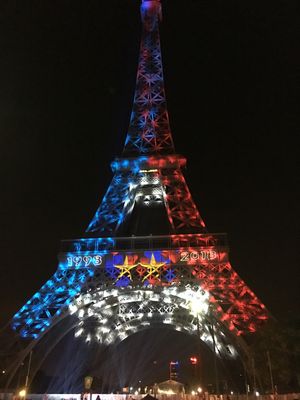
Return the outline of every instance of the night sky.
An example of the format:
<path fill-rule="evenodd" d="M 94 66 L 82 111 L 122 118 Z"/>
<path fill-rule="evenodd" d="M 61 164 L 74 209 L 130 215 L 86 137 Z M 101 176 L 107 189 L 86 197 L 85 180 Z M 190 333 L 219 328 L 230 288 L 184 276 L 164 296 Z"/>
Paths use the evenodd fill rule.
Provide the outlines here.
<path fill-rule="evenodd" d="M 299 60 L 299 35 L 297 16 L 298 0 L 164 0 L 163 7 L 164 20 L 161 29 L 161 36 L 167 98 L 172 131 L 177 152 L 186 156 L 188 160 L 185 176 L 194 199 L 210 232 L 228 232 L 232 266 L 264 303 L 273 315 L 281 319 L 293 319 L 300 316 L 300 285 L 298 240 L 299 212 L 299 189 L 296 136 L 299 131 L 296 109 L 296 65 Z M 60 240 L 82 236 L 112 178 L 109 163 L 122 152 L 133 96 L 141 29 L 138 0 L 50 0 L 2 0 L 0 6 L 0 160 L 1 207 L 0 321 L 3 325 L 56 270 Z"/>

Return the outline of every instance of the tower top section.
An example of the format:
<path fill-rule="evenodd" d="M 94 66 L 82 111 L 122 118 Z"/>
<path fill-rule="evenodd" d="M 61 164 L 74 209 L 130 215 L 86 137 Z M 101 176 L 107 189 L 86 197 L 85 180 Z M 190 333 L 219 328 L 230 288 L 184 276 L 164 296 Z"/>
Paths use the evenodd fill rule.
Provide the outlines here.
<path fill-rule="evenodd" d="M 160 0 L 142 0 L 141 9 L 141 13 L 142 21 L 146 29 L 151 30 L 149 31 L 153 30 L 153 29 L 155 25 L 155 20 L 158 18 L 161 22 L 162 18 L 162 12 Z"/>
<path fill-rule="evenodd" d="M 160 0 L 142 0 L 141 6 L 142 30 L 142 34 L 134 98 L 131 116 L 124 149 L 122 156 L 126 158 L 130 157 L 166 155 L 175 153 L 169 122 L 164 85 L 163 71 L 161 54 L 159 30 L 159 22 L 162 18 L 161 4 Z"/>

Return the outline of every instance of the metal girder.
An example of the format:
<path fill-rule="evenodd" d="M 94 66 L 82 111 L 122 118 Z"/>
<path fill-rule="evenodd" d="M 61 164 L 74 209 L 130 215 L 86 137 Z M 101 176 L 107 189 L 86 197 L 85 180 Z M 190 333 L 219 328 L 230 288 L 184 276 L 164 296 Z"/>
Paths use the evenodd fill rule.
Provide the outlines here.
<path fill-rule="evenodd" d="M 184 287 L 163 287 L 149 288 L 145 287 L 127 288 L 119 288 L 113 291 L 97 290 L 84 294 L 75 299 L 69 310 L 78 317 L 78 325 L 74 336 L 82 336 L 86 342 L 95 340 L 106 345 L 122 341 L 127 337 L 141 330 L 156 326 L 166 326 L 176 330 L 197 336 L 212 349 L 213 343 L 209 329 L 214 325 L 214 333 L 217 344 L 217 351 L 219 356 L 229 358 L 235 358 L 238 353 L 234 347 L 227 327 L 216 317 L 218 313 L 213 305 L 209 305 L 208 295 L 196 285 L 188 285 Z M 195 303 L 195 298 L 201 306 L 196 313 L 190 306 Z"/>
<path fill-rule="evenodd" d="M 154 162 L 150 163 L 142 169 L 138 167 L 137 159 L 133 165 L 129 164 L 128 169 L 131 166 L 132 170 L 127 169 L 116 173 L 103 200 L 86 232 L 93 232 L 100 235 L 105 234 L 111 235 L 115 234 L 132 212 L 136 204 L 140 201 L 148 202 L 148 205 L 151 206 L 150 200 L 155 201 L 161 200 L 164 204 L 171 232 L 176 233 L 181 233 L 206 232 L 206 227 L 193 200 L 180 168 L 153 168 Z"/>
<path fill-rule="evenodd" d="M 124 336 L 157 323 L 166 324 L 175 329 L 181 329 L 189 333 L 197 332 L 205 342 L 210 343 L 209 336 L 213 322 L 220 353 L 226 354 L 226 347 L 231 342 L 245 351 L 240 335 L 254 332 L 262 321 L 269 317 L 264 306 L 233 269 L 229 262 L 226 248 L 220 241 L 220 235 L 207 234 L 206 227 L 192 198 L 182 172 L 182 168 L 186 162 L 185 158 L 176 154 L 170 129 L 165 95 L 158 24 L 162 12 L 159 0 L 143 0 L 141 9 L 143 29 L 133 108 L 122 157 L 112 163 L 114 177 L 99 207 L 86 232 L 93 237 L 64 242 L 57 271 L 13 318 L 12 328 L 28 341 L 20 341 L 16 334 L 4 336 L 11 341 L 1 356 L 8 365 L 9 383 L 22 363 L 33 347 L 37 350 L 33 358 L 33 372 L 37 370 L 49 352 L 64 335 L 80 323 L 83 330 L 104 328 L 105 324 L 109 332 L 102 331 L 101 339 L 105 343 L 121 340 Z M 164 207 L 168 224 L 168 233 L 162 232 L 161 236 L 135 237 L 119 237 L 122 227 L 132 217 L 136 206 L 141 205 L 153 210 L 158 204 Z M 199 322 L 199 312 L 195 324 L 195 314 L 186 305 L 183 295 L 190 290 L 207 296 L 208 308 Z M 172 302 L 165 301 L 172 296 Z"/>
<path fill-rule="evenodd" d="M 166 100 L 164 85 L 162 61 L 160 45 L 159 26 L 160 4 L 153 1 L 151 6 L 143 3 L 141 7 L 143 23 L 143 28 L 134 99 L 131 117 L 123 152 L 123 156 L 133 156 L 157 154 L 165 154 L 174 153 L 174 146 L 170 128 Z"/>
<path fill-rule="evenodd" d="M 74 331 L 75 339 L 87 342 L 96 341 L 104 346 L 118 343 L 134 333 L 153 327 L 161 326 L 196 336 L 209 347 L 213 350 L 213 343 L 216 343 L 216 354 L 223 358 L 234 359 L 238 356 L 248 361 L 247 346 L 243 339 L 235 335 L 228 329 L 227 324 L 222 322 L 218 316 L 219 312 L 214 304 L 210 305 L 207 294 L 196 284 L 191 284 L 184 287 L 139 287 L 101 288 L 88 289 L 88 284 L 83 293 L 75 298 L 69 306 L 64 308 L 60 314 L 52 322 L 36 339 L 20 340 L 17 336 L 7 335 L 7 346 L 1 356 L 2 366 L 6 369 L 5 383 L 8 387 L 20 372 L 24 364 L 28 363 L 28 356 L 32 351 L 32 363 L 29 379 L 29 383 L 33 378 L 51 352 L 69 332 Z M 195 311 L 191 306 L 196 300 L 203 305 Z"/>
<path fill-rule="evenodd" d="M 259 300 L 232 268 L 228 260 L 227 250 L 222 240 L 216 235 L 177 235 L 145 238 L 135 237 L 130 238 L 80 239 L 68 242 L 68 247 L 60 253 L 58 270 L 46 283 L 21 309 L 13 318 L 13 327 L 23 337 L 38 338 L 60 315 L 74 300 L 80 293 L 102 290 L 112 291 L 117 288 L 124 287 L 151 287 L 175 287 L 181 290 L 185 289 L 188 285 L 192 285 L 205 291 L 209 296 L 210 303 L 217 304 L 218 315 L 219 319 L 238 335 L 249 332 L 254 332 L 262 321 L 267 318 L 267 311 Z"/>

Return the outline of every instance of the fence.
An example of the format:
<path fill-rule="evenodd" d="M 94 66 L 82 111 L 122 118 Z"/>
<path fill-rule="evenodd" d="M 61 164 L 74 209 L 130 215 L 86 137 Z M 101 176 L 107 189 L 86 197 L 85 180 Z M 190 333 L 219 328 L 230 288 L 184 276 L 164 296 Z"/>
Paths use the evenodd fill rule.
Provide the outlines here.
<path fill-rule="evenodd" d="M 300 400 L 300 393 L 294 393 L 271 395 L 260 395 L 256 396 L 241 394 L 243 395 L 237 394 L 229 395 L 225 394 L 219 395 L 212 395 L 206 393 L 202 395 L 194 395 L 188 394 L 176 395 L 156 394 L 156 400 Z M 0 392 L 0 400 L 82 400 L 82 394 L 28 394 L 25 398 L 21 398 L 12 393 Z M 114 394 L 94 394 L 85 395 L 83 400 L 142 400 L 146 395 Z"/>

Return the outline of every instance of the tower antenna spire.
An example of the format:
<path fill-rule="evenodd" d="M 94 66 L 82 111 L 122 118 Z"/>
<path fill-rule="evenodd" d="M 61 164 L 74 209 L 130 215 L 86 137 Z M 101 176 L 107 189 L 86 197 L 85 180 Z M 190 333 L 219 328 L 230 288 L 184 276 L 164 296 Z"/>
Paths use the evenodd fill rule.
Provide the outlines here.
<path fill-rule="evenodd" d="M 123 156 L 128 157 L 171 154 L 175 152 L 169 121 L 165 92 L 160 42 L 159 27 L 159 22 L 162 18 L 161 4 L 160 0 L 142 0 L 141 5 L 141 16 L 143 25 L 138 66 L 134 98 L 131 116 L 124 149 Z"/>
<path fill-rule="evenodd" d="M 141 12 L 142 22 L 144 23 L 150 20 L 152 20 L 158 17 L 160 22 L 162 19 L 162 11 L 161 4 L 160 0 L 142 0 L 141 7 Z"/>

